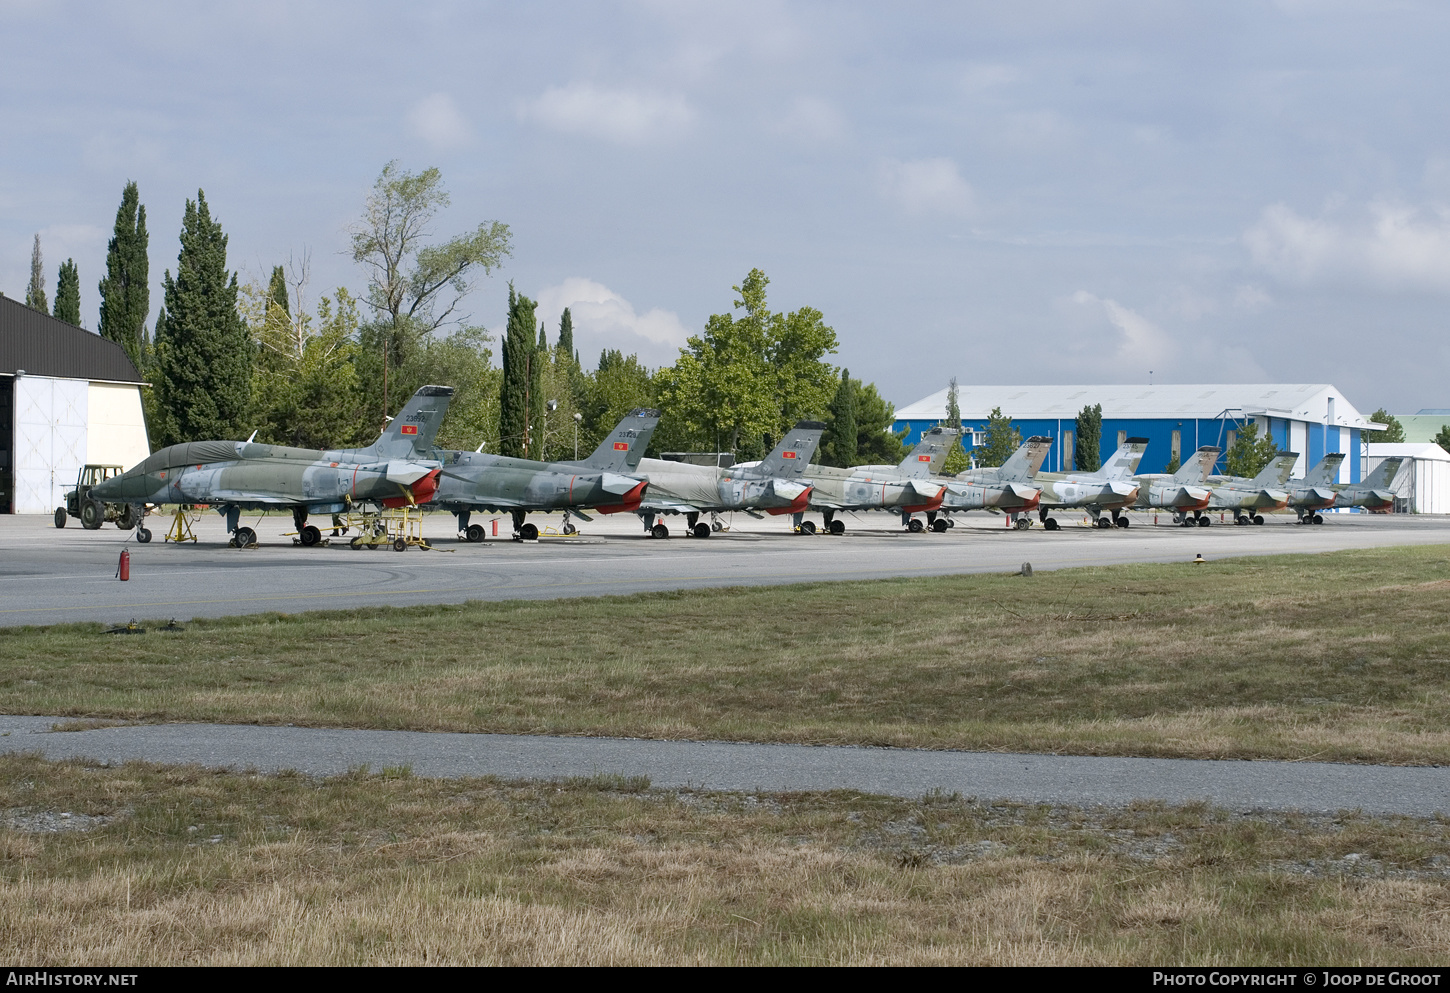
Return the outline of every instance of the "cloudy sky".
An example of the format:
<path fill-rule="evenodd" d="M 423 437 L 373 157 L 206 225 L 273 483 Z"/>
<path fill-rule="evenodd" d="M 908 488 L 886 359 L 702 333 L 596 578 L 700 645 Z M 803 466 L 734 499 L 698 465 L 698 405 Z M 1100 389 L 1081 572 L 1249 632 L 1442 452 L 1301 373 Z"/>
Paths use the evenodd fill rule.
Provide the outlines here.
<path fill-rule="evenodd" d="M 1259 381 L 1334 382 L 1364 411 L 1450 405 L 1450 5 L 1433 2 L 1223 2 L 681 3 L 71 3 L 0 0 L 0 291 L 23 297 L 33 234 L 40 232 L 52 291 L 56 266 L 70 255 L 80 264 L 85 320 L 94 329 L 106 240 L 124 182 L 136 179 L 148 209 L 154 276 L 174 265 L 183 200 L 203 187 L 244 279 L 310 251 L 314 294 L 365 282 L 344 252 L 349 226 L 384 162 L 441 169 L 454 198 L 435 228 L 444 237 L 497 218 L 515 231 L 515 256 L 467 302 L 475 322 L 501 327 L 509 278 L 551 319 L 570 305 L 587 363 L 604 347 L 621 347 L 659 365 L 733 297 L 730 288 L 753 266 L 769 274 L 772 308 L 818 307 L 841 336 L 839 360 L 903 405 L 942 387 L 949 376 L 980 383 Z"/>

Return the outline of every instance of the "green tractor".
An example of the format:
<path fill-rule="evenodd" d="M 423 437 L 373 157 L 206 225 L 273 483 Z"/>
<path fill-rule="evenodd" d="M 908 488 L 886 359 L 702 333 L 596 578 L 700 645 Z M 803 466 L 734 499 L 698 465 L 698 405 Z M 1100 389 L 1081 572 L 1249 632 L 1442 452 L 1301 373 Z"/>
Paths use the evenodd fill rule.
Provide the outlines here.
<path fill-rule="evenodd" d="M 56 528 L 65 528 L 68 516 L 79 519 L 86 530 L 98 530 L 104 522 L 113 522 L 121 530 L 131 530 L 141 523 L 143 512 L 132 504 L 103 502 L 89 498 L 91 487 L 121 474 L 125 469 L 121 465 L 84 465 L 79 471 L 76 489 L 67 494 L 65 506 L 56 508 L 54 519 Z M 138 541 L 145 543 L 152 537 L 148 529 L 141 527 L 137 535 Z"/>

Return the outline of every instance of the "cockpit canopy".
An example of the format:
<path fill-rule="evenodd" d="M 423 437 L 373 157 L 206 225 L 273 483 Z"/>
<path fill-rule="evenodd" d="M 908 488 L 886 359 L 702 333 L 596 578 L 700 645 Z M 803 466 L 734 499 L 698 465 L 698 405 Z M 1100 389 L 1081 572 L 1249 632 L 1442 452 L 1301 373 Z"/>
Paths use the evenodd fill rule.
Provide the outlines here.
<path fill-rule="evenodd" d="M 239 458 L 236 442 L 210 440 L 173 445 L 152 454 L 139 465 L 133 468 L 128 474 L 149 474 L 184 465 L 202 465 L 210 463 L 234 461 Z"/>

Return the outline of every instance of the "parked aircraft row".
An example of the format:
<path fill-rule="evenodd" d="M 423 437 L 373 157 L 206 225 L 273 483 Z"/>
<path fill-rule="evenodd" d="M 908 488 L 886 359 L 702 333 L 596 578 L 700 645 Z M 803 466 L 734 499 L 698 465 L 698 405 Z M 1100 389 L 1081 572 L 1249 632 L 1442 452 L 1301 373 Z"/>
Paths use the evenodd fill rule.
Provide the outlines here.
<path fill-rule="evenodd" d="M 290 508 L 303 545 L 316 545 L 322 534 L 308 516 L 341 514 L 366 507 L 430 506 L 455 514 L 461 538 L 482 542 L 485 529 L 469 519 L 474 511 L 510 514 L 516 538 L 535 538 L 538 529 L 526 520 L 530 512 L 563 511 L 568 518 L 590 519 L 587 513 L 637 513 L 653 537 L 669 537 L 665 515 L 683 515 L 690 534 L 705 539 L 713 529 L 702 517 L 738 510 L 751 514 L 791 515 L 799 530 L 815 533 L 804 513 L 818 509 L 828 533 L 843 534 L 842 512 L 877 510 L 897 511 L 908 530 L 947 530 L 955 512 L 982 510 L 1009 514 L 1019 528 L 1030 526 L 1033 511 L 1048 530 L 1057 530 L 1053 509 L 1083 509 L 1099 527 L 1129 526 L 1128 510 L 1168 510 L 1183 524 L 1208 526 L 1208 510 L 1232 510 L 1238 523 L 1263 523 L 1262 510 L 1294 507 L 1302 522 L 1323 523 L 1318 511 L 1330 506 L 1385 506 L 1398 460 L 1388 459 L 1368 480 L 1352 486 L 1332 482 L 1343 455 L 1326 456 L 1302 481 L 1288 478 L 1298 455 L 1283 452 L 1253 480 L 1208 475 L 1221 450 L 1205 446 L 1173 474 L 1136 474 L 1147 441 L 1128 438 L 1097 472 L 1042 473 L 1051 438 L 1031 437 L 1000 467 L 972 469 L 949 478 L 939 474 L 958 431 L 943 427 L 932 429 L 900 464 L 836 468 L 810 464 L 825 425 L 801 420 L 761 462 L 718 468 L 642 457 L 661 416 L 657 410 L 632 410 L 588 458 L 570 462 L 545 462 L 490 454 L 437 449 L 433 443 L 454 391 L 448 386 L 424 386 L 369 447 L 326 451 L 222 440 L 185 443 L 160 450 L 124 473 L 90 488 L 88 500 L 133 507 L 126 519 L 139 521 L 146 505 L 208 504 L 224 515 L 235 545 L 252 544 L 256 534 L 239 523 L 242 510 Z"/>

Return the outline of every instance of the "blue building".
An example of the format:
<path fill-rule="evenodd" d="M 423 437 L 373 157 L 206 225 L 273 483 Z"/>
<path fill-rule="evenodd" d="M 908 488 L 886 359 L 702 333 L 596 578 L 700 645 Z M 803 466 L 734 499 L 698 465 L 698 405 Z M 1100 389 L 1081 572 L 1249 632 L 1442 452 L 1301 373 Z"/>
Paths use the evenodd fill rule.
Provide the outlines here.
<path fill-rule="evenodd" d="M 1139 471 L 1160 472 L 1174 457 L 1182 459 L 1203 445 L 1216 445 L 1227 451 L 1247 423 L 1258 424 L 1258 437 L 1270 434 L 1281 449 L 1301 453 L 1294 476 L 1301 476 L 1329 451 L 1347 453 L 1340 471 L 1340 482 L 1358 482 L 1363 476 L 1365 454 L 1360 432 L 1384 427 L 1369 421 L 1330 384 L 1221 384 L 1217 385 L 1015 386 L 959 386 L 958 406 L 962 416 L 963 444 L 969 449 L 983 443 L 988 417 L 997 407 L 1024 436 L 1047 435 L 1055 442 L 1043 469 L 1049 472 L 1072 468 L 1077 416 L 1084 406 L 1102 405 L 1101 457 L 1106 458 L 1123 439 L 1141 436 L 1150 440 Z M 944 421 L 948 394 L 945 389 L 896 411 L 895 431 L 907 429 L 906 443 L 914 443 L 925 429 Z M 1215 472 L 1224 471 L 1222 455 Z"/>

